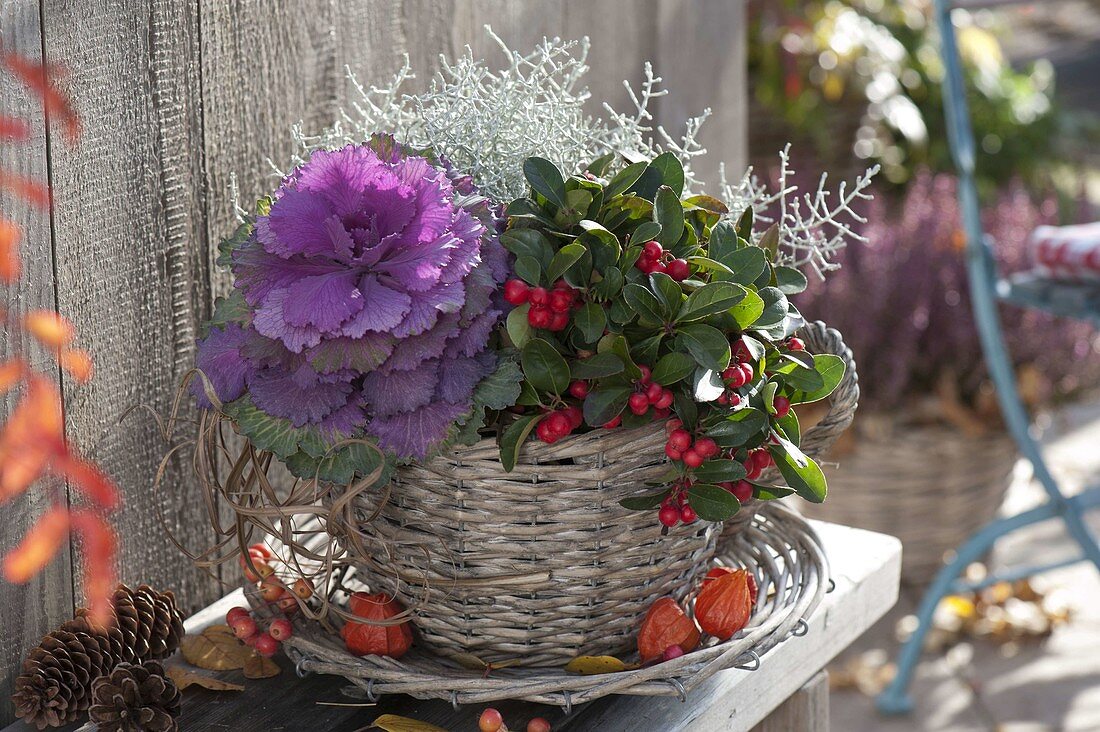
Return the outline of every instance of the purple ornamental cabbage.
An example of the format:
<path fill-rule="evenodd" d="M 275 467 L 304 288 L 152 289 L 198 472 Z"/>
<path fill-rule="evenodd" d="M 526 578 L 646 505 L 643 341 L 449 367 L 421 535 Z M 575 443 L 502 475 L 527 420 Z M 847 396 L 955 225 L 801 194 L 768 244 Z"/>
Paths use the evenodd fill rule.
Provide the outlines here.
<path fill-rule="evenodd" d="M 297 428 L 318 428 L 325 442 L 366 435 L 400 458 L 423 459 L 442 444 L 455 422 L 471 412 L 474 387 L 496 368 L 497 358 L 488 341 L 502 313 L 497 288 L 506 275 L 506 256 L 497 239 L 494 217 L 467 179 L 408 152 L 387 137 L 376 137 L 373 143 L 317 152 L 282 181 L 266 214 L 257 217 L 252 232 L 230 255 L 236 298 L 242 298 L 250 317 L 212 330 L 199 344 L 197 362 L 223 403 L 247 397 L 266 415 L 287 419 Z M 210 406 L 201 388 L 195 391 L 200 404 Z"/>

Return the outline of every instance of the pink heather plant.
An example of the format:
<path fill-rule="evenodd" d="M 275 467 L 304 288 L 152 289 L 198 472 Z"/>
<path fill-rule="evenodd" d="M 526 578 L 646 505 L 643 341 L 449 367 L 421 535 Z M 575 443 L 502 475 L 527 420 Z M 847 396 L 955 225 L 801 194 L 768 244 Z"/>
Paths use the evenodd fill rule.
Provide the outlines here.
<path fill-rule="evenodd" d="M 896 409 L 914 398 L 930 394 L 943 374 L 953 376 L 963 397 L 972 400 L 988 375 L 971 311 L 955 178 L 947 174 L 933 175 L 925 171 L 918 174 L 901 200 L 880 196 L 866 207 L 868 222 L 858 228 L 869 244 L 845 249 L 837 261 L 843 266 L 824 282 L 813 282 L 798 305 L 842 332 L 854 352 L 859 368 L 862 408 L 879 412 Z M 1060 393 L 1097 382 L 1100 372 L 1097 338 L 1090 325 L 1005 305 L 1000 311 L 1008 344 L 1017 367 L 1032 366 Z M 1036 205 L 1022 186 L 1014 185 L 1004 190 L 984 212 L 985 229 L 995 241 L 995 250 L 1003 272 L 1011 273 L 1029 268 L 1024 243 L 1036 225 L 1057 222 L 1057 202 L 1049 197 Z"/>

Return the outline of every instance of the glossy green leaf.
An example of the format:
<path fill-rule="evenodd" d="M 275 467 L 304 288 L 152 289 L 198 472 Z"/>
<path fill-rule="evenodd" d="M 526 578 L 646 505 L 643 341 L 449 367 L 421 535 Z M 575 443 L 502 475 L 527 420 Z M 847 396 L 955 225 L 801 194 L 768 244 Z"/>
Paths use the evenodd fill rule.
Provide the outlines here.
<path fill-rule="evenodd" d="M 666 387 L 680 381 L 693 373 L 696 367 L 694 359 L 684 353 L 674 351 L 665 355 L 658 360 L 652 371 L 652 380 Z"/>
<path fill-rule="evenodd" d="M 802 453 L 799 448 L 788 440 L 778 437 L 778 444 L 768 444 L 767 449 L 772 456 L 777 468 L 789 486 L 801 497 L 808 501 L 815 503 L 822 503 L 827 495 L 827 485 L 825 477 L 819 466 L 811 459 Z"/>
<path fill-rule="evenodd" d="M 703 194 L 700 194 L 685 198 L 684 203 L 711 213 L 722 215 L 728 214 L 729 210 L 725 203 L 711 196 Z"/>
<path fill-rule="evenodd" d="M 520 448 L 539 421 L 543 418 L 543 414 L 523 415 L 506 428 L 501 435 L 499 442 L 500 450 L 500 460 L 505 472 L 510 472 L 514 469 Z"/>
<path fill-rule="evenodd" d="M 707 250 L 707 255 L 713 260 L 722 262 L 733 253 L 739 249 L 738 237 L 732 224 L 727 221 L 721 221 L 711 229 Z"/>
<path fill-rule="evenodd" d="M 724 420 L 709 428 L 706 432 L 709 436 L 731 445 L 740 445 L 745 443 L 762 432 L 767 424 L 768 420 L 765 414 L 756 408 L 744 408 L 734 413 Z"/>
<path fill-rule="evenodd" d="M 513 269 L 516 275 L 525 282 L 532 286 L 539 286 L 541 282 L 542 267 L 534 257 L 527 255 L 517 256 Z"/>
<path fill-rule="evenodd" d="M 683 291 L 681 285 L 666 274 L 657 272 L 649 275 L 649 279 L 652 290 L 661 303 L 661 312 L 665 314 L 665 320 L 670 319 L 680 310 L 683 297 Z"/>
<path fill-rule="evenodd" d="M 731 355 L 729 342 L 724 334 L 716 328 L 703 324 L 690 324 L 676 328 L 678 333 L 685 347 L 700 365 L 717 372 L 724 370 L 729 364 Z"/>
<path fill-rule="evenodd" d="M 627 385 L 611 385 L 592 390 L 585 399 L 583 409 L 585 420 L 590 426 L 599 427 L 607 423 L 624 410 L 633 390 Z"/>
<path fill-rule="evenodd" d="M 607 324 L 607 318 L 603 307 L 597 303 L 588 302 L 574 314 L 574 321 L 588 343 L 595 343 L 603 334 Z"/>
<path fill-rule="evenodd" d="M 661 173 L 662 185 L 669 187 L 678 199 L 682 195 L 685 181 L 684 167 L 674 153 L 664 152 L 653 159 L 649 166 Z"/>
<path fill-rule="evenodd" d="M 524 176 L 533 190 L 539 193 L 558 208 L 567 208 L 564 178 L 554 163 L 546 159 L 538 157 L 531 157 L 524 160 L 523 165 Z"/>
<path fill-rule="evenodd" d="M 553 283 L 560 278 L 565 272 L 582 258 L 588 252 L 583 245 L 575 243 L 571 243 L 562 247 L 554 256 L 549 266 L 546 271 L 546 278 L 549 283 Z"/>
<path fill-rule="evenodd" d="M 626 192 L 639 178 L 648 166 L 647 162 L 642 161 L 627 166 L 612 178 L 604 190 L 605 200 L 608 200 L 615 196 Z"/>
<path fill-rule="evenodd" d="M 521 348 L 521 363 L 525 377 L 539 391 L 557 395 L 564 394 L 569 386 L 570 374 L 567 362 L 549 342 L 539 338 L 532 338 Z"/>
<path fill-rule="evenodd" d="M 615 353 L 607 352 L 605 353 L 598 353 L 585 359 L 574 361 L 571 366 L 571 372 L 574 379 L 592 380 L 615 375 L 623 372 L 625 367 L 622 360 Z"/>
<path fill-rule="evenodd" d="M 655 324 L 665 323 L 670 317 L 672 313 L 665 309 L 662 304 L 648 288 L 640 284 L 632 283 L 626 285 L 623 289 L 623 295 L 627 304 L 643 319 Z"/>
<path fill-rule="evenodd" d="M 714 282 L 705 285 L 692 293 L 683 304 L 677 316 L 678 321 L 685 321 L 700 320 L 709 316 L 725 312 L 745 298 L 747 291 L 740 286 L 727 282 Z"/>
<path fill-rule="evenodd" d="M 700 467 L 693 470 L 693 474 L 696 479 L 705 483 L 712 483 L 733 482 L 743 479 L 747 475 L 744 465 L 739 461 L 727 458 L 706 460 Z"/>
<path fill-rule="evenodd" d="M 746 241 L 751 241 L 752 230 L 754 223 L 754 209 L 749 205 L 740 216 L 736 225 L 736 235 Z"/>
<path fill-rule="evenodd" d="M 786 295 L 791 295 L 800 293 L 804 291 L 808 285 L 808 281 L 805 275 L 800 271 L 792 267 L 784 266 L 778 266 L 774 268 L 774 273 L 778 289 Z"/>
<path fill-rule="evenodd" d="M 643 495 L 626 497 L 619 501 L 619 505 L 629 510 L 650 510 L 660 505 L 669 492 L 666 488 L 660 491 Z"/>
<path fill-rule="evenodd" d="M 526 303 L 513 309 L 506 318 L 506 331 L 510 341 L 518 349 L 523 348 L 531 339 L 533 335 L 533 330 L 528 321 L 528 315 L 530 308 L 530 304 Z"/>
<path fill-rule="evenodd" d="M 744 285 L 749 285 L 755 282 L 767 268 L 766 256 L 763 250 L 753 246 L 748 246 L 736 250 L 725 255 L 720 261 L 728 267 L 733 273 L 731 281 Z"/>
<path fill-rule="evenodd" d="M 791 400 L 793 404 L 809 403 L 826 398 L 835 390 L 844 376 L 846 368 L 843 360 L 838 356 L 831 354 L 815 354 L 813 358 L 815 371 L 822 377 L 822 386 L 810 392 L 797 392 L 793 395 Z"/>
<path fill-rule="evenodd" d="M 643 245 L 647 242 L 655 239 L 661 234 L 661 225 L 655 221 L 645 221 L 633 231 L 631 235 L 631 244 Z"/>
<path fill-rule="evenodd" d="M 768 257 L 768 261 L 775 262 L 778 254 L 779 238 L 779 224 L 773 224 L 765 231 L 757 245 L 764 250 Z"/>
<path fill-rule="evenodd" d="M 688 488 L 688 501 L 700 519 L 707 521 L 720 522 L 727 520 L 739 511 L 740 503 L 730 492 L 718 486 L 705 483 L 697 483 Z"/>
<path fill-rule="evenodd" d="M 657 239 L 665 249 L 672 249 L 679 240 L 684 230 L 684 212 L 677 194 L 672 191 L 668 186 L 661 186 L 657 191 L 654 206 L 654 218 L 663 227 Z"/>
<path fill-rule="evenodd" d="M 760 316 L 764 312 L 765 303 L 757 293 L 749 290 L 741 301 L 729 310 L 731 316 L 735 319 L 739 328 L 743 330 L 749 328 Z"/>

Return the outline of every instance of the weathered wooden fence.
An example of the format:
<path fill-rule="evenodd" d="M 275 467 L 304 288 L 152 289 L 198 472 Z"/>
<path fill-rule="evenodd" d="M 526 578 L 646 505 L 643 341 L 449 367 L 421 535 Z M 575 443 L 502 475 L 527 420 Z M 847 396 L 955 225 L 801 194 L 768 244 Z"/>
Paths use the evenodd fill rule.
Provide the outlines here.
<path fill-rule="evenodd" d="M 94 353 L 99 371 L 92 384 L 79 388 L 60 375 L 68 436 L 112 473 L 125 492 L 125 506 L 116 519 L 123 542 L 121 578 L 174 589 L 185 608 L 195 609 L 224 592 L 216 579 L 197 572 L 163 536 L 157 512 L 195 548 L 212 540 L 198 494 L 182 457 L 169 467 L 160 496 L 152 493 L 153 477 L 166 447 L 153 420 L 139 412 L 118 423 L 127 406 L 145 404 L 164 415 L 192 358 L 197 327 L 225 279 L 214 276 L 211 251 L 231 227 L 229 174 L 237 173 L 245 200 L 272 187 L 267 158 L 285 160 L 291 149 L 288 128 L 297 121 L 314 130 L 332 121 L 348 94 L 345 64 L 370 83 L 386 81 L 409 53 L 421 86 L 438 66 L 439 53 L 452 55 L 466 44 L 492 59 L 499 54 L 481 28 L 487 22 L 514 48 L 528 49 L 544 36 L 592 37 L 590 85 L 595 96 L 623 106 L 622 79 L 640 80 L 643 61 L 650 59 L 674 91 L 656 102 L 658 121 L 673 129 L 707 105 L 715 109 L 703 138 L 717 160 L 739 165 L 745 160 L 744 8 L 739 0 L 0 0 L 0 45 L 69 69 L 62 83 L 85 122 L 82 140 L 71 146 L 62 131 L 50 128 L 41 109 L 9 79 L 0 79 L 0 111 L 33 119 L 36 134 L 29 146 L 0 146 L 0 168 L 50 181 L 54 194 L 53 212 L 45 215 L 8 196 L 0 198 L 3 213 L 24 228 L 24 282 L 8 299 L 13 312 L 54 306 L 75 323 L 81 345 Z M 8 699 L 21 657 L 40 635 L 68 617 L 82 596 L 74 552 L 57 560 L 28 587 L 0 586 L 0 725 L 11 720 Z M 46 499 L 34 491 L 6 509 L 0 528 L 0 550 L 12 547 L 42 508 Z"/>

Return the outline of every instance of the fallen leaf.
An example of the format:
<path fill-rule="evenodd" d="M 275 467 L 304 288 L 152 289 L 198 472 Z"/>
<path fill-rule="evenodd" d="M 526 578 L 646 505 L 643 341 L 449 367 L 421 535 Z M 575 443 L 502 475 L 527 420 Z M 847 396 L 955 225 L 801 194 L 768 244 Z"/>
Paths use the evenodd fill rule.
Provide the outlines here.
<path fill-rule="evenodd" d="M 383 729 L 387 732 L 449 732 L 445 729 L 429 723 L 414 719 L 391 714 L 386 714 L 380 716 L 374 720 L 372 727 Z"/>
<path fill-rule="evenodd" d="M 565 666 L 565 671 L 587 675 L 614 673 L 638 668 L 637 664 L 627 664 L 614 656 L 581 656 L 573 659 Z"/>
<path fill-rule="evenodd" d="M 186 635 L 181 643 L 181 651 L 185 659 L 192 665 L 209 670 L 231 670 L 243 668 L 252 651 L 234 636 L 228 626 L 216 625 L 205 629 L 201 635 Z"/>
<path fill-rule="evenodd" d="M 251 656 L 246 659 L 243 669 L 244 676 L 248 679 L 262 679 L 274 677 L 281 673 L 281 669 L 277 663 L 253 651 Z"/>
<path fill-rule="evenodd" d="M 479 671 L 506 668 L 518 664 L 521 659 L 509 659 L 504 661 L 489 663 L 470 653 L 459 653 L 450 657 L 465 668 Z"/>
<path fill-rule="evenodd" d="M 197 686 L 214 691 L 243 691 L 245 686 L 224 681 L 189 670 L 180 666 L 169 666 L 166 671 L 167 676 L 172 680 L 181 691 L 191 686 Z"/>

